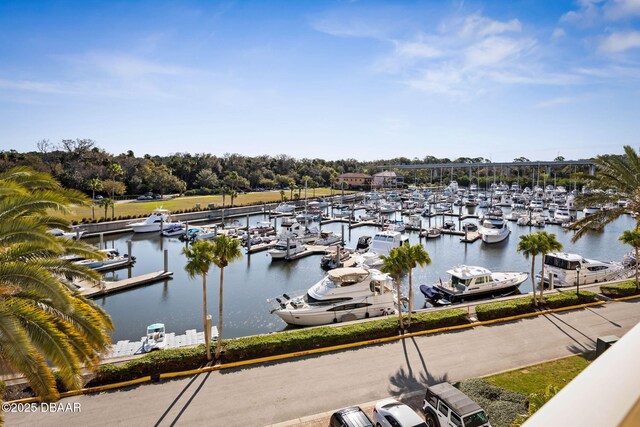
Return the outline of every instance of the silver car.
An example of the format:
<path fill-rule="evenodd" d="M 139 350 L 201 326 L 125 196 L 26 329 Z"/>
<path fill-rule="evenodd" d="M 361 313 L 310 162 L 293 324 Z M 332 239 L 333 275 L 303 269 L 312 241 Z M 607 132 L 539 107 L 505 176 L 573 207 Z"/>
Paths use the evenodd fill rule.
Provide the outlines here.
<path fill-rule="evenodd" d="M 390 398 L 377 402 L 373 411 L 374 422 L 376 423 L 376 427 L 427 427 L 425 421 L 415 412 L 408 406 L 394 399 Z"/>

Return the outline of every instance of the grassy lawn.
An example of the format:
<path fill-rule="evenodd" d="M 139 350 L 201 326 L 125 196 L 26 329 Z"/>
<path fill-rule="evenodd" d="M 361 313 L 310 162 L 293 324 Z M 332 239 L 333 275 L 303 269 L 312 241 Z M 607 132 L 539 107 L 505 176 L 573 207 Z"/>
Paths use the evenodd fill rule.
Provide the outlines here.
<path fill-rule="evenodd" d="M 141 215 L 145 215 L 149 213 L 153 210 L 160 207 L 173 211 L 189 209 L 193 208 L 199 203 L 202 208 L 206 208 L 209 204 L 214 203 L 216 208 L 222 206 L 222 195 L 216 195 L 212 196 L 194 196 L 154 201 L 129 201 L 115 204 L 115 216 Z M 240 206 L 265 202 L 279 202 L 281 198 L 279 191 L 267 191 L 242 194 L 235 198 L 234 202 L 234 206 Z M 67 218 L 78 221 L 84 218 L 91 218 L 91 207 L 79 207 Z M 330 195 L 332 191 L 328 188 L 317 188 L 315 191 L 315 197 L 322 197 Z M 96 206 L 95 210 L 96 218 L 104 217 L 104 209 Z M 230 202 L 230 196 L 225 197 L 225 206 L 229 208 Z M 307 190 L 307 197 L 311 198 L 314 194 L 314 190 Z M 111 207 L 108 210 L 108 217 L 111 217 Z M 290 192 L 286 191 L 285 196 L 289 198 Z M 304 189 L 300 194 L 304 199 Z M 295 189 L 293 195 L 298 194 Z M 345 194 L 350 193 L 345 190 Z"/>
<path fill-rule="evenodd" d="M 547 385 L 552 385 L 560 389 L 568 383 L 590 364 L 595 358 L 595 352 L 592 352 L 540 364 L 532 366 L 524 369 L 511 371 L 484 378 L 487 381 L 497 386 L 507 389 L 526 394 L 535 393 L 543 393 Z"/>

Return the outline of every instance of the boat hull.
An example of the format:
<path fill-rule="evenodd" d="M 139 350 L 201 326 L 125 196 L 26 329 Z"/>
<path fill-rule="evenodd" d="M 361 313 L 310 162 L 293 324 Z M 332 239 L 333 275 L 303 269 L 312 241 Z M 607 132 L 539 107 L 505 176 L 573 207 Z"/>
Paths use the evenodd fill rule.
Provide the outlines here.
<path fill-rule="evenodd" d="M 278 310 L 274 312 L 279 317 L 289 325 L 298 326 L 317 326 L 329 324 L 383 316 L 395 313 L 395 310 L 391 294 L 389 299 L 372 303 L 370 306 L 348 310 L 326 311 L 334 307 L 332 306 L 326 306 L 324 310 L 311 312 L 305 309 L 288 309 Z M 356 302 L 350 300 L 350 304 L 355 304 Z"/>

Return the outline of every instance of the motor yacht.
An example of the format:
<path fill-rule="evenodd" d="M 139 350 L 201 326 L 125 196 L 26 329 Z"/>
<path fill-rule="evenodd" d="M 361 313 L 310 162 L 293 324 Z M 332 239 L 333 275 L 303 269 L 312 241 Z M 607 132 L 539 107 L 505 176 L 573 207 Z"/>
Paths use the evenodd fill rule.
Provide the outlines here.
<path fill-rule="evenodd" d="M 279 239 L 272 249 L 268 250 L 268 254 L 271 256 L 272 260 L 286 259 L 292 256 L 305 251 L 306 248 L 299 239 L 293 238 Z"/>
<path fill-rule="evenodd" d="M 143 222 L 138 222 L 130 223 L 129 225 L 132 229 L 134 233 L 159 232 L 164 226 L 168 226 L 170 222 L 169 215 L 169 211 L 165 209 L 155 209 Z"/>
<path fill-rule="evenodd" d="M 562 224 L 571 222 L 572 218 L 569 209 L 568 209 L 564 207 L 558 207 L 555 212 L 553 216 L 554 220 L 561 223 Z"/>
<path fill-rule="evenodd" d="M 376 269 L 354 268 L 339 268 L 330 271 L 327 276 L 312 286 L 304 295 L 290 297 L 286 294 L 268 301 L 275 305 L 271 313 L 275 314 L 290 325 L 307 326 L 314 326 L 380 316 L 395 313 L 393 282 L 389 275 L 384 274 Z"/>
<path fill-rule="evenodd" d="M 433 239 L 441 237 L 442 231 L 438 228 L 436 227 L 433 227 L 422 230 L 419 235 L 427 239 Z"/>
<path fill-rule="evenodd" d="M 488 244 L 497 243 L 505 240 L 510 235 L 510 230 L 506 222 L 502 216 L 494 215 L 487 215 L 483 220 L 478 230 L 483 242 Z"/>
<path fill-rule="evenodd" d="M 320 235 L 320 239 L 316 240 L 315 244 L 319 246 L 328 246 L 333 245 L 341 241 L 342 237 L 342 235 L 340 234 L 336 234 L 332 232 L 322 232 Z"/>
<path fill-rule="evenodd" d="M 441 280 L 437 283 L 430 285 L 422 285 L 418 287 L 428 300 L 437 305 L 447 305 L 477 299 L 507 295 L 515 292 L 528 277 L 526 272 L 494 272 L 482 267 L 462 265 L 447 271 L 450 277 L 446 282 Z"/>
<path fill-rule="evenodd" d="M 409 238 L 396 231 L 386 230 L 381 232 L 376 233 L 373 238 L 370 247 L 366 252 L 356 256 L 355 260 L 357 264 L 366 267 L 375 267 L 383 264 L 380 255 L 388 255 L 391 249 L 401 246 Z"/>
<path fill-rule="evenodd" d="M 544 257 L 545 274 L 544 281 L 548 284 L 550 272 L 553 276 L 554 287 L 572 286 L 576 286 L 578 283 L 582 285 L 612 280 L 624 270 L 623 262 L 604 262 L 585 258 L 580 255 L 569 253 L 556 252 L 549 253 Z"/>
<path fill-rule="evenodd" d="M 282 202 L 275 208 L 275 212 L 278 213 L 283 213 L 283 214 L 296 212 L 295 211 L 295 205 L 289 204 Z"/>
<path fill-rule="evenodd" d="M 54 229 L 49 230 L 46 232 L 57 237 L 63 238 L 66 239 L 79 239 L 84 235 L 85 231 L 81 231 L 76 229 L 72 229 L 72 230 L 67 232 L 63 230 L 58 228 L 54 228 Z"/>

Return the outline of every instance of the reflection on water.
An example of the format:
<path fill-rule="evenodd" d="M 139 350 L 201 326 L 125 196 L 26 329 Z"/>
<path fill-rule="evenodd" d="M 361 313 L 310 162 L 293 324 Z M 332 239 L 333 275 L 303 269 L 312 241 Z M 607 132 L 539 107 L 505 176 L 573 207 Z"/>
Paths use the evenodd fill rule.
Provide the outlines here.
<path fill-rule="evenodd" d="M 105 236 L 105 244 L 109 247 L 116 247 L 123 253 L 127 251 L 127 240 L 132 240 L 132 252 L 136 259 L 135 266 L 106 274 L 108 280 L 117 280 L 164 269 L 163 249 L 167 249 L 169 254 L 169 269 L 174 272 L 173 279 L 119 293 L 96 300 L 111 314 L 115 325 L 114 340 L 138 338 L 143 335 L 147 325 L 156 322 L 165 322 L 169 331 L 181 333 L 188 329 L 201 329 L 202 291 L 201 278 L 189 279 L 184 270 L 185 259 L 181 252 L 185 244 L 176 238 L 162 238 L 157 234 L 129 234 Z M 251 255 L 246 255 L 225 269 L 224 297 L 225 337 L 234 337 L 282 330 L 287 325 L 276 316 L 269 314 L 270 307 L 265 300 L 279 295 L 307 289 L 326 274 L 320 267 L 320 256 L 311 256 L 291 262 L 281 261 L 272 262 L 266 251 Z M 485 245 L 480 241 L 470 244 L 461 243 L 459 236 L 444 235 L 438 239 L 422 241 L 432 260 L 432 265 L 414 270 L 415 308 L 423 307 L 424 300 L 417 288 L 420 284 L 436 282 L 447 277 L 446 271 L 457 264 L 478 265 L 497 271 L 530 271 L 530 262 L 516 251 L 519 236 L 540 230 L 509 223 L 512 233 L 506 241 L 492 245 Z M 590 233 L 573 245 L 570 241 L 573 232 L 565 232 L 560 226 L 547 226 L 545 230 L 556 235 L 566 251 L 601 260 L 620 260 L 628 249 L 617 240 L 624 230 L 633 228 L 634 222 L 630 216 L 625 216 L 609 225 L 604 233 Z M 208 305 L 210 313 L 217 319 L 219 270 L 213 266 L 208 275 Z M 359 227 L 349 231 L 345 225 L 345 243 L 353 248 L 361 235 L 372 235 L 378 230 L 373 227 Z M 322 229 L 341 233 L 342 223 L 323 225 Z M 251 226 L 266 218 L 261 215 L 250 216 Z M 418 233 L 409 233 L 411 244 L 419 243 Z M 531 284 L 529 280 L 520 287 L 522 292 L 531 291 Z M 430 219 L 432 225 L 442 225 L 442 217 L 435 217 Z M 424 218 L 423 225 L 428 226 L 429 220 Z M 98 239 L 92 239 L 91 243 L 98 244 Z M 459 228 L 459 221 L 451 217 Z M 405 279 L 402 287 L 408 286 Z"/>

